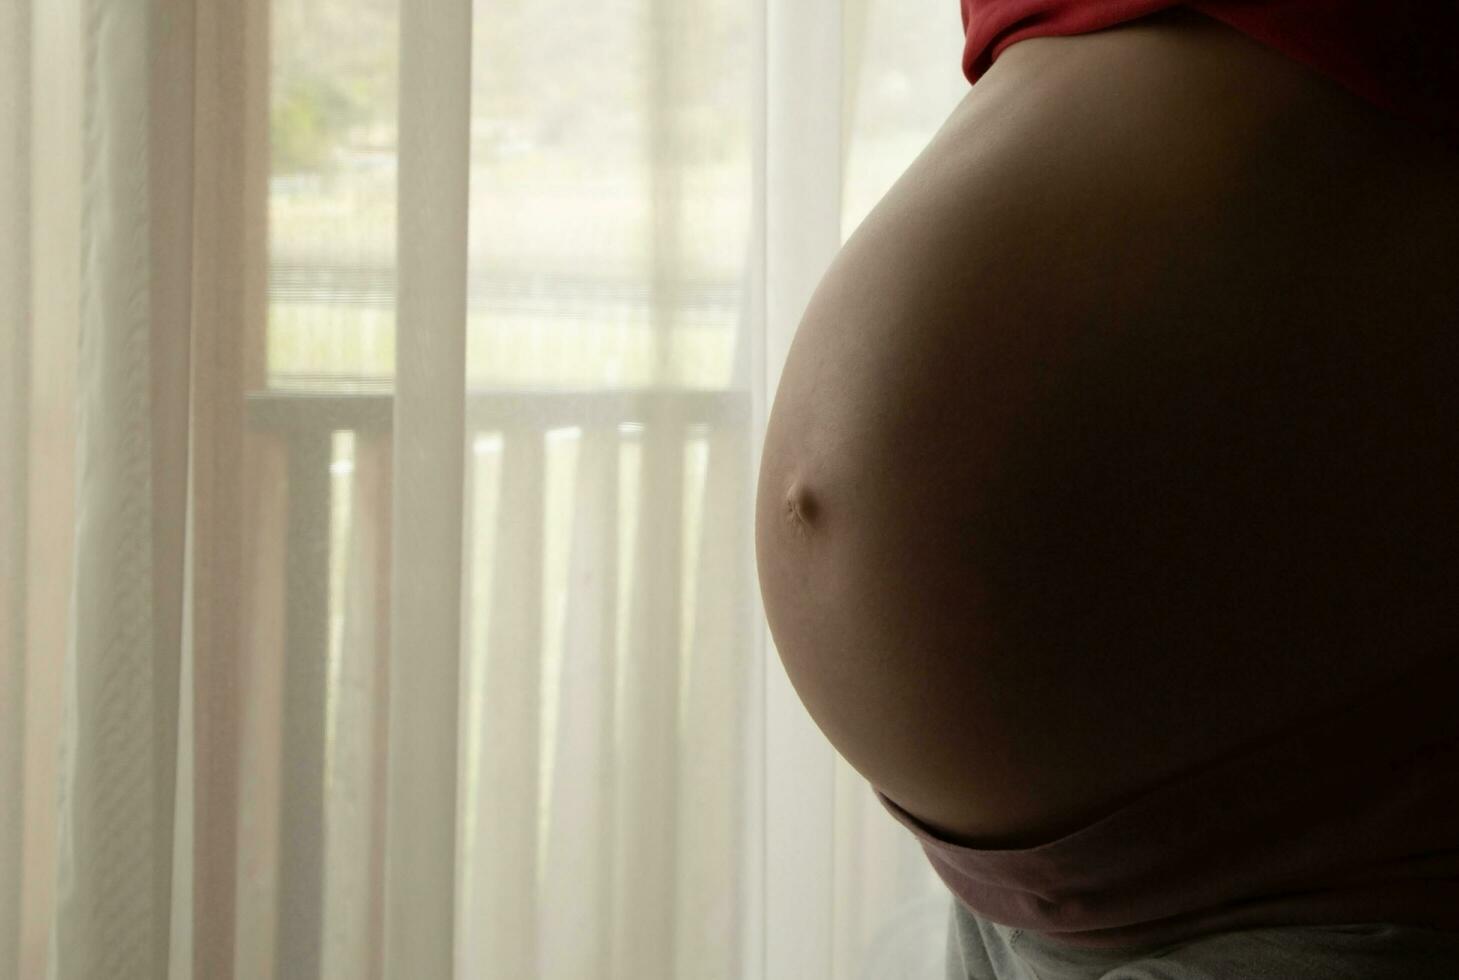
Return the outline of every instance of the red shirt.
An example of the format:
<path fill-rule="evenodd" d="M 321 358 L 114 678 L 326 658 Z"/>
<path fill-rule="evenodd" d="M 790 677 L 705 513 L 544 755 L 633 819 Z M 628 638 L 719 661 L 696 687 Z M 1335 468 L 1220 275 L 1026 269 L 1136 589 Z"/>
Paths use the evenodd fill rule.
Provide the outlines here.
<path fill-rule="evenodd" d="M 1459 4 L 1452 0 L 1393 0 L 1383 3 L 1354 0 L 1217 0 L 1180 4 L 1173 0 L 960 0 L 965 39 L 963 74 L 974 84 L 1007 45 L 1028 37 L 1077 34 L 1099 30 L 1179 4 L 1196 10 L 1321 73 L 1384 111 L 1438 131 L 1440 138 L 1459 143 Z"/>

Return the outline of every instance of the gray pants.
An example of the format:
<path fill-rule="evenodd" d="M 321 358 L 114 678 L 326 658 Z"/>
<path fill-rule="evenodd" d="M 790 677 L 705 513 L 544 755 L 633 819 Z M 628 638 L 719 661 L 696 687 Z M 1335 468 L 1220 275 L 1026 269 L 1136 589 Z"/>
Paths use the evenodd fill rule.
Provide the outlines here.
<path fill-rule="evenodd" d="M 1242 929 L 1161 947 L 1114 950 L 1087 950 L 1060 944 L 1037 933 L 991 923 L 972 914 L 954 898 L 949 919 L 946 966 L 947 980 L 1456 980 L 1459 976 L 1459 933 L 1380 923 Z"/>

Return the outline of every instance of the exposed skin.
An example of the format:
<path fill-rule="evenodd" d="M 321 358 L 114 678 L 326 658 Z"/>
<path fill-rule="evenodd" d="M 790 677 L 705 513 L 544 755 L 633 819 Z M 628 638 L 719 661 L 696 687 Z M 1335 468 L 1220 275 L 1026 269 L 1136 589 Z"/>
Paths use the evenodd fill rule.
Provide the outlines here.
<path fill-rule="evenodd" d="M 1070 832 L 1162 781 L 1359 697 L 1367 685 L 1456 640 L 1459 600 L 1459 152 L 1223 25 L 1180 9 L 1092 34 L 1029 39 L 1008 47 L 836 256 L 798 327 L 769 416 L 756 501 L 756 554 L 767 623 L 792 684 L 823 733 L 861 775 L 946 838 L 974 847 L 1028 847 Z"/>

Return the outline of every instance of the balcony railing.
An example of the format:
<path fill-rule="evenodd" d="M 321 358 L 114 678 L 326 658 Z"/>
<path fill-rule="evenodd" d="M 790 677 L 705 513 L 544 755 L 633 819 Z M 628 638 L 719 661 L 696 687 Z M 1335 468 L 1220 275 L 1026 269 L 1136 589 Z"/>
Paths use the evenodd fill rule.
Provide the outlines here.
<path fill-rule="evenodd" d="M 557 962 L 542 975 L 597 975 L 613 948 L 632 958 L 631 976 L 675 976 L 675 948 L 663 930 L 733 932 L 743 870 L 726 844 L 745 825 L 746 703 L 752 674 L 750 400 L 747 391 L 660 390 L 477 390 L 468 392 L 463 560 L 461 766 L 459 896 L 472 925 L 458 937 L 464 975 L 486 975 L 504 964 Z M 277 921 L 240 924 L 240 955 L 270 934 L 279 976 L 368 975 L 378 928 L 382 866 L 345 866 L 382 850 L 388 661 L 390 483 L 400 464 L 390 443 L 393 406 L 390 392 L 265 391 L 249 395 L 249 428 L 282 469 L 284 513 L 250 532 L 281 538 L 260 564 L 282 578 L 277 709 L 282 716 L 282 752 L 255 777 L 274 784 L 287 822 L 258 856 L 275 874 Z M 551 441 L 571 429 L 578 442 L 567 524 L 545 512 Z M 349 501 L 348 572 L 341 572 L 330 534 L 341 499 Z M 566 567 L 556 582 L 544 585 L 549 536 L 568 534 Z M 338 466 L 338 433 L 352 435 L 353 460 Z M 239 916 L 249 915 L 245 869 Z M 563 933 L 534 952 L 536 937 Z"/>

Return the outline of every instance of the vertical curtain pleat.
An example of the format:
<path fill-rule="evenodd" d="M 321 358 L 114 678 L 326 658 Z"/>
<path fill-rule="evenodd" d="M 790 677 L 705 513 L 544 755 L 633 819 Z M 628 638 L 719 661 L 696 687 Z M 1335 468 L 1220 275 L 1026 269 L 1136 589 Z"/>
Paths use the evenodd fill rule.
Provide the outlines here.
<path fill-rule="evenodd" d="M 842 64 L 840 146 L 842 200 L 840 210 L 844 221 L 846 213 L 844 197 L 848 165 L 856 137 L 855 123 L 862 92 L 863 71 L 866 60 L 865 48 L 873 0 L 841 0 L 842 32 Z"/>
<path fill-rule="evenodd" d="M 736 446 L 747 449 L 724 424 L 747 423 L 746 417 L 695 424 L 685 402 L 672 397 L 646 402 L 641 422 L 628 623 L 621 655 L 622 703 L 615 705 L 614 722 L 622 737 L 615 763 L 612 834 L 604 839 L 616 861 L 610 977 L 664 976 L 729 977 L 740 974 L 740 860 L 745 842 L 738 802 L 746 760 L 740 751 L 747 733 L 739 714 L 748 658 L 725 646 L 721 610 L 737 608 L 737 576 L 725 563 L 748 557 L 724 537 L 746 528 L 736 506 L 748 455 L 727 456 Z M 723 52 L 707 44 L 702 33 L 720 11 L 678 0 L 647 0 L 647 166 L 651 211 L 650 317 L 658 355 L 653 378 L 671 394 L 682 393 L 682 356 L 694 317 L 686 298 L 700 271 L 692 243 L 701 236 L 698 144 L 704 137 L 691 125 L 704 97 L 705 78 L 727 67 Z"/>
<path fill-rule="evenodd" d="M 747 20 L 749 75 L 749 220 L 744 250 L 742 290 L 735 339 L 732 389 L 744 393 L 748 416 L 746 478 L 758 473 L 763 452 L 763 438 L 774 389 L 770 388 L 769 353 L 766 346 L 768 314 L 766 253 L 769 177 L 765 164 L 769 135 L 770 0 L 753 0 Z M 744 958 L 742 976 L 767 977 L 767 839 L 765 784 L 766 742 L 766 692 L 772 650 L 768 626 L 756 603 L 756 612 L 746 627 L 746 714 L 742 721 L 747 728 L 742 745 L 743 794 L 739 809 L 745 839 L 738 860 L 744 882 L 745 896 L 737 939 Z M 752 535 L 745 546 L 749 553 L 746 567 L 751 595 L 760 596 Z M 753 510 L 755 495 L 751 489 L 742 505 Z"/>
<path fill-rule="evenodd" d="M 147 220 L 149 263 L 147 270 L 148 364 L 148 427 L 152 469 L 151 498 L 153 641 L 158 659 L 153 718 L 158 746 L 176 742 L 179 717 L 179 677 L 181 664 L 185 538 L 189 491 L 188 475 L 193 244 L 193 38 L 190 0 L 151 0 L 147 5 L 147 34 L 143 40 L 147 69 L 141 96 L 148 105 L 146 140 Z M 177 765 L 163 766 L 156 789 L 156 811 L 162 818 L 161 841 L 172 841 Z M 171 894 L 171 880 L 159 895 Z"/>
<path fill-rule="evenodd" d="M 189 361 L 193 353 L 192 318 L 194 257 L 194 81 L 195 39 L 191 0 L 154 0 L 149 46 L 148 211 L 152 261 L 149 288 L 151 358 L 150 413 L 154 473 L 189 467 L 191 433 Z M 158 785 L 158 808 L 170 816 L 171 883 L 169 904 L 162 910 L 168 921 L 167 963 L 169 980 L 187 980 L 192 977 L 195 815 L 198 800 L 193 788 L 198 740 L 191 688 L 197 675 L 188 641 L 195 618 L 186 606 L 186 588 L 153 590 L 156 647 L 178 657 L 176 690 L 158 690 L 158 704 L 172 707 L 155 713 L 158 738 L 176 740 L 175 779 Z M 188 518 L 189 500 L 194 496 L 191 477 L 183 481 L 157 480 L 152 485 L 154 573 L 158 582 L 187 582 L 197 563 L 197 552 L 189 555 L 186 544 L 195 534 Z"/>
<path fill-rule="evenodd" d="M 843 60 L 842 0 L 768 0 L 766 170 L 766 394 L 773 397 L 791 340 L 813 290 L 839 248 L 841 239 Z M 766 838 L 765 956 L 767 980 L 838 980 L 854 967 L 833 962 L 832 923 L 834 904 L 824 893 L 828 885 L 835 895 L 834 828 L 834 754 L 805 711 L 780 664 L 770 657 L 774 642 L 766 636 L 766 744 L 776 748 L 765 756 L 766 827 L 775 829 Z"/>
<path fill-rule="evenodd" d="M 467 236 L 469 178 L 472 9 L 470 0 L 401 4 L 397 330 L 394 436 L 392 591 L 388 805 L 386 833 L 385 976 L 394 979 L 451 975 L 454 951 L 457 782 L 457 700 L 460 666 Z"/>
<path fill-rule="evenodd" d="M 12 980 L 19 976 L 20 960 L 26 663 L 26 541 L 29 458 L 30 338 L 30 53 L 31 35 L 28 3 L 4 3 L 0 5 L 0 216 L 0 312 L 0 980 Z"/>
<path fill-rule="evenodd" d="M 185 480 L 185 460 L 167 452 L 153 459 L 152 386 L 176 385 L 175 360 L 163 354 L 153 361 L 149 195 L 149 108 L 150 7 L 97 0 L 84 6 L 82 289 L 79 374 L 76 565 L 66 675 L 56 919 L 52 929 L 51 975 L 58 978 L 156 978 L 166 967 L 170 916 L 172 791 L 176 758 L 177 648 L 157 621 L 157 609 L 179 607 L 180 570 L 155 554 L 153 487 Z"/>
<path fill-rule="evenodd" d="M 238 600 L 246 591 L 246 498 L 250 486 L 245 437 L 245 388 L 251 384 L 249 346 L 263 330 L 266 255 L 264 229 L 268 167 L 266 112 L 268 0 L 239 0 L 226 4 L 198 3 L 194 0 L 155 0 L 153 102 L 160 113 L 153 184 L 159 202 L 153 209 L 171 233 L 169 258 L 159 262 L 153 292 L 180 308 L 158 310 L 153 330 L 192 338 L 192 397 L 188 412 L 156 411 L 154 415 L 187 419 L 190 440 L 189 625 L 183 645 L 193 681 L 184 694 L 191 707 L 190 767 L 181 768 L 179 779 L 191 778 L 191 806 L 183 812 L 191 824 L 192 844 L 181 860 L 191 894 L 181 925 L 190 933 L 190 964 L 173 964 L 174 976 L 226 980 L 234 976 L 238 893 L 240 741 L 247 608 Z M 175 512 L 159 501 L 159 514 Z"/>
<path fill-rule="evenodd" d="M 76 533 L 76 400 L 81 281 L 82 64 L 80 0 L 55 0 L 31 5 L 32 57 L 30 175 L 30 351 L 29 450 L 24 581 L 26 642 L 23 831 L 21 976 L 27 979 L 47 975 L 50 934 L 55 915 L 59 744 L 62 726 L 63 683 Z"/>
<path fill-rule="evenodd" d="M 684 226 L 686 188 L 685 173 L 686 140 L 678 123 L 680 105 L 689 82 L 686 52 L 691 49 L 694 3 L 683 0 L 646 0 L 648 18 L 642 41 L 647 54 L 646 114 L 647 164 L 643 175 L 647 184 L 647 202 L 651 209 L 649 289 L 655 358 L 652 370 L 652 380 L 662 384 L 674 383 L 676 348 L 680 336 L 681 296 L 686 283 L 684 245 L 687 230 Z"/>

